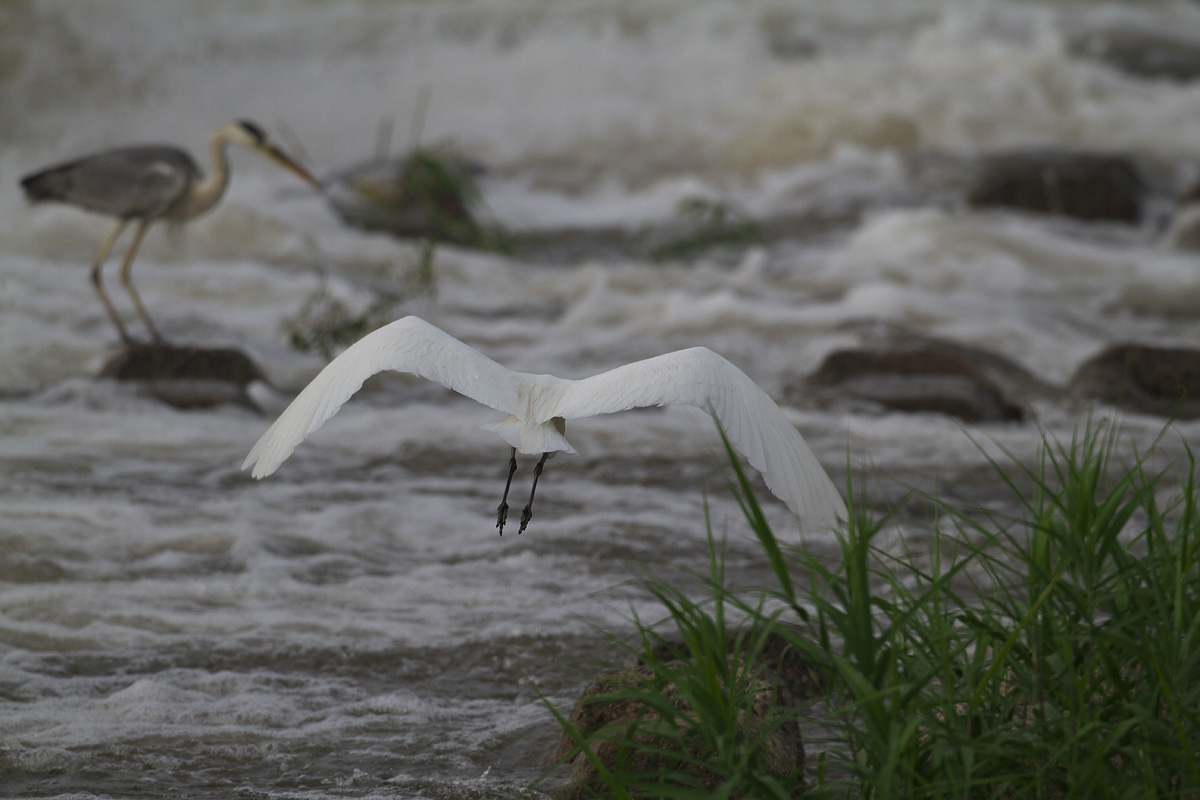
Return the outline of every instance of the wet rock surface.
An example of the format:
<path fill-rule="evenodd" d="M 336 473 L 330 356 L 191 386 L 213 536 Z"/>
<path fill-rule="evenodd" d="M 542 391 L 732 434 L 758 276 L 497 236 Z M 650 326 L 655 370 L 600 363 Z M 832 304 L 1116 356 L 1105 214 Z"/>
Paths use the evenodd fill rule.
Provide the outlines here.
<path fill-rule="evenodd" d="M 1004 421 L 1022 418 L 1020 409 L 1006 401 L 1001 392 L 967 361 L 951 353 L 901 350 L 885 351 L 844 351 L 833 352 L 810 378 L 818 386 L 836 385 L 844 395 L 899 411 L 941 413 L 972 422 Z"/>
<path fill-rule="evenodd" d="M 652 668 L 640 663 L 625 669 L 601 674 L 585 688 L 568 718 L 571 725 L 589 740 L 593 753 L 608 769 L 616 766 L 619 758 L 628 758 L 622 768 L 638 772 L 685 771 L 710 790 L 720 784 L 721 776 L 701 765 L 707 754 L 701 742 L 687 741 L 689 761 L 679 765 L 661 751 L 670 747 L 668 742 L 655 734 L 653 725 L 662 718 L 643 701 L 630 695 L 651 685 L 654 675 Z M 778 634 L 771 634 L 754 667 L 739 662 L 737 654 L 731 655 L 734 679 L 747 682 L 741 689 L 753 693 L 744 722 L 748 736 L 758 737 L 761 726 L 784 706 L 793 706 L 824 693 L 826 684 L 822 670 L 792 648 Z M 800 731 L 794 720 L 788 720 L 766 734 L 765 753 L 769 772 L 794 782 L 796 795 L 801 794 L 805 755 Z M 571 782 L 553 791 L 556 800 L 573 800 L 607 795 L 593 762 L 581 752 L 570 761 Z M 656 654 L 656 660 L 676 669 L 684 650 L 683 644 L 664 644 Z M 661 689 L 661 697 L 685 715 L 689 711 L 687 702 L 672 683 Z M 619 741 L 637 723 L 646 725 L 633 736 L 646 749 L 623 754 Z M 564 733 L 553 756 L 556 762 L 568 757 L 576 743 Z"/>
<path fill-rule="evenodd" d="M 823 406 L 842 406 L 854 411 L 871 412 L 890 411 L 945 414 L 974 424 L 1023 420 L 1030 402 L 1043 401 L 1078 406 L 1096 402 L 1130 412 L 1179 419 L 1200 419 L 1200 349 L 1163 347 L 1126 343 L 1109 346 L 1081 364 L 1065 387 L 1048 384 L 1012 360 L 987 350 L 886 327 L 864 337 L 863 347 L 832 351 L 816 371 L 784 387 L 785 397 L 800 405 L 813 402 Z"/>
<path fill-rule="evenodd" d="M 1024 418 L 1023 406 L 1031 400 L 1055 394 L 1056 390 L 1016 363 L 996 353 L 945 340 L 923 337 L 898 330 L 889 330 L 871 337 L 862 348 L 838 350 L 829 354 L 818 369 L 799 382 L 787 387 L 789 394 L 810 396 L 825 405 L 840 404 L 867 410 L 940 413 L 974 423 L 1016 421 Z"/>
<path fill-rule="evenodd" d="M 479 198 L 474 179 L 484 171 L 482 167 L 457 156 L 418 150 L 403 156 L 368 160 L 337 171 L 322 181 L 322 193 L 332 209 L 347 225 L 365 230 L 385 232 L 401 238 L 427 238 L 469 245 L 476 244 L 484 234 L 471 209 Z"/>
<path fill-rule="evenodd" d="M 159 344 L 139 344 L 126 348 L 103 366 L 97 377 L 138 384 L 148 394 L 176 408 L 202 408 L 231 403 L 257 408 L 247 393 L 247 387 L 255 381 L 267 381 L 256 363 L 242 351 L 231 348 L 210 348 L 163 343 Z"/>
<path fill-rule="evenodd" d="M 1200 419 L 1200 349 L 1155 347 L 1129 343 L 1111 345 L 1081 364 L 1069 382 L 1069 393 L 1076 401 L 1098 401 L 1127 411 L 1181 419 Z"/>
<path fill-rule="evenodd" d="M 1036 213 L 1059 215 L 1086 221 L 1109 221 L 1135 224 L 1141 220 L 1150 189 L 1137 163 L 1125 154 L 1053 149 L 1032 149 L 993 154 L 982 158 L 967 192 L 966 200 L 972 207 L 1001 207 Z"/>
<path fill-rule="evenodd" d="M 1200 38 L 1131 27 L 1107 27 L 1084 32 L 1072 37 L 1068 47 L 1074 55 L 1105 63 L 1123 72 L 1140 78 L 1173 80 L 1187 82 L 1200 78 Z"/>

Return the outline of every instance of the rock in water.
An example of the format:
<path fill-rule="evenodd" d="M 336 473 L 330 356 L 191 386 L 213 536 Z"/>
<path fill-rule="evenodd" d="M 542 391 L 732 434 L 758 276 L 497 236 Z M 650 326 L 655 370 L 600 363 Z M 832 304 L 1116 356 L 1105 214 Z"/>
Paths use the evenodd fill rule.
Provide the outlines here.
<path fill-rule="evenodd" d="M 1129 74 L 1140 78 L 1188 82 L 1200 79 L 1200 42 L 1191 32 L 1183 29 L 1174 32 L 1139 28 L 1135 25 L 1124 24 L 1098 27 L 1071 37 L 1067 47 L 1072 54 L 1102 62 Z"/>
<path fill-rule="evenodd" d="M 1153 347 L 1127 343 L 1110 346 L 1086 361 L 1077 369 L 1069 384 L 1070 393 L 1076 400 L 1096 400 L 1128 411 L 1181 419 L 1200 419 L 1200 349 Z"/>
<path fill-rule="evenodd" d="M 237 403 L 257 409 L 246 388 L 255 381 L 267 382 L 262 372 L 252 359 L 240 350 L 229 348 L 206 348 L 163 343 L 159 344 L 139 344 L 125 349 L 105 364 L 97 377 L 138 384 L 150 395 L 174 407 L 184 409 L 209 407 L 226 403 Z"/>
<path fill-rule="evenodd" d="M 686 722 L 695 712 L 675 684 L 663 685 L 659 699 L 651 704 L 638 698 L 639 693 L 648 692 L 655 675 L 649 667 L 640 666 L 599 676 L 586 688 L 570 714 L 570 724 L 588 740 L 593 755 L 608 769 L 624 769 L 639 773 L 675 774 L 681 785 L 698 783 L 710 790 L 721 784 L 725 777 L 706 765 L 712 754 L 703 740 Z M 766 678 L 758 677 L 750 666 L 736 663 L 732 671 L 733 679 L 745 683 L 734 690 L 747 706 L 739 710 L 739 724 L 747 741 L 759 741 L 767 772 L 783 783 L 793 783 L 798 794 L 802 790 L 805 756 L 799 728 L 793 719 L 781 723 L 776 719 L 783 701 L 779 686 Z M 575 800 L 609 796 L 591 758 L 581 752 L 571 757 L 571 782 L 553 791 L 554 800 Z M 556 761 L 571 755 L 575 742 L 565 735 L 554 757 Z M 659 710 L 673 708 L 664 718 Z"/>
<path fill-rule="evenodd" d="M 473 215 L 472 207 L 478 203 L 479 194 L 474 178 L 483 169 L 459 157 L 418 149 L 403 157 L 374 160 L 355 165 L 331 175 L 322 182 L 322 191 L 328 203 L 343 221 L 352 226 L 367 230 L 387 232 L 399 237 L 425 237 L 468 246 L 478 245 L 484 238 L 484 231 Z"/>
<path fill-rule="evenodd" d="M 1023 417 L 1022 409 L 1008 400 L 1000 387 L 977 364 L 985 359 L 981 353 L 976 359 L 964 352 L 930 341 L 916 348 L 841 350 L 831 353 L 817 370 L 805 382 L 817 396 L 833 401 L 840 399 L 865 402 L 895 411 L 941 413 L 974 423 L 1019 420 Z M 997 357 L 993 354 L 987 354 L 994 361 Z"/>
<path fill-rule="evenodd" d="M 1137 224 L 1141 219 L 1148 192 L 1146 182 L 1132 159 L 1121 154 L 1045 149 L 993 154 L 984 160 L 967 195 L 968 203 L 975 207 L 1003 207 L 1038 213 L 1051 214 L 1089 221 L 1110 221 Z"/>

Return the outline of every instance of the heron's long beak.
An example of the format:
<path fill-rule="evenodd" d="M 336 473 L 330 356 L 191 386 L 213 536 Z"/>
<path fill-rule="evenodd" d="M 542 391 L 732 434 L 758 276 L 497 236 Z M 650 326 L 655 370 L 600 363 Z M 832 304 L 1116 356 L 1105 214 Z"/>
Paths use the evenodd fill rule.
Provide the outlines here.
<path fill-rule="evenodd" d="M 315 187 L 320 188 L 319 181 L 302 166 L 276 147 L 272 145 L 265 149 L 266 154 L 274 161 L 295 174 L 306 182 Z"/>

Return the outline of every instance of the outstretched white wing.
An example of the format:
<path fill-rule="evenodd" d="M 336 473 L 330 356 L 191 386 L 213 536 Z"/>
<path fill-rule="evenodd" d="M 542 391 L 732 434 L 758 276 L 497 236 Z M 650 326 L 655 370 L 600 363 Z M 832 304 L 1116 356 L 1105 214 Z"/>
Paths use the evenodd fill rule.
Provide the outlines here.
<path fill-rule="evenodd" d="M 804 440 L 766 393 L 737 367 L 707 348 L 693 348 L 633 363 L 577 382 L 511 371 L 417 317 L 405 317 L 366 336 L 330 363 L 300 394 L 254 446 L 242 465 L 258 479 L 272 473 L 294 450 L 296 446 L 334 414 L 373 375 L 386 369 L 407 372 L 433 381 L 534 426 L 557 418 L 574 419 L 642 407 L 682 403 L 713 412 L 733 445 L 763 474 L 766 484 L 806 526 L 830 527 L 847 514 L 843 500 Z"/>
<path fill-rule="evenodd" d="M 436 382 L 488 406 L 510 414 L 523 410 L 518 401 L 530 376 L 507 369 L 420 318 L 409 316 L 389 324 L 365 336 L 329 363 L 296 398 L 254 446 L 242 464 L 242 470 L 253 466 L 252 476 L 261 478 L 273 473 L 304 439 L 319 428 L 373 375 L 384 370 L 407 372 Z"/>
<path fill-rule="evenodd" d="M 847 516 L 846 506 L 830 478 L 793 425 L 769 396 L 736 366 L 707 348 L 697 347 L 639 361 L 569 384 L 556 403 L 552 415 L 572 419 L 642 407 L 685 403 L 713 412 L 733 446 L 762 474 L 769 489 L 783 500 L 805 527 L 829 528 Z"/>

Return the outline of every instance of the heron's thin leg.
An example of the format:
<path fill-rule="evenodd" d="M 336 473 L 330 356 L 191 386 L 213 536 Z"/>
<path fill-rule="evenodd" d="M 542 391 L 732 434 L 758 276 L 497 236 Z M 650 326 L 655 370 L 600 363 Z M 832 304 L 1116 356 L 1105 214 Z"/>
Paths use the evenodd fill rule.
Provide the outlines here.
<path fill-rule="evenodd" d="M 122 340 L 127 346 L 134 343 L 103 286 L 101 274 L 102 268 L 108 257 L 115 242 L 128 223 L 124 220 L 120 220 L 104 242 L 91 271 L 91 279 L 95 290 L 102 302 L 108 315 L 117 328 Z"/>
<path fill-rule="evenodd" d="M 532 517 L 532 504 L 538 480 L 543 470 L 544 465 L 550 453 L 544 453 L 534 469 L 534 478 L 528 503 L 523 509 L 518 534 L 523 533 Z"/>
<path fill-rule="evenodd" d="M 141 241 L 150 223 L 146 220 L 140 220 L 138 224 L 131 242 L 126 253 L 122 266 L 120 276 L 122 282 L 133 301 L 138 313 L 142 318 L 156 344 L 160 344 L 163 340 L 157 328 L 148 314 L 131 280 L 131 268 L 133 260 L 140 246 Z"/>
<path fill-rule="evenodd" d="M 516 454 L 517 449 L 513 446 L 510 458 L 508 476 L 501 502 L 498 507 L 497 520 L 497 527 L 502 536 L 504 526 L 507 520 L 508 509 L 507 496 L 509 492 L 513 476 L 517 468 Z"/>

